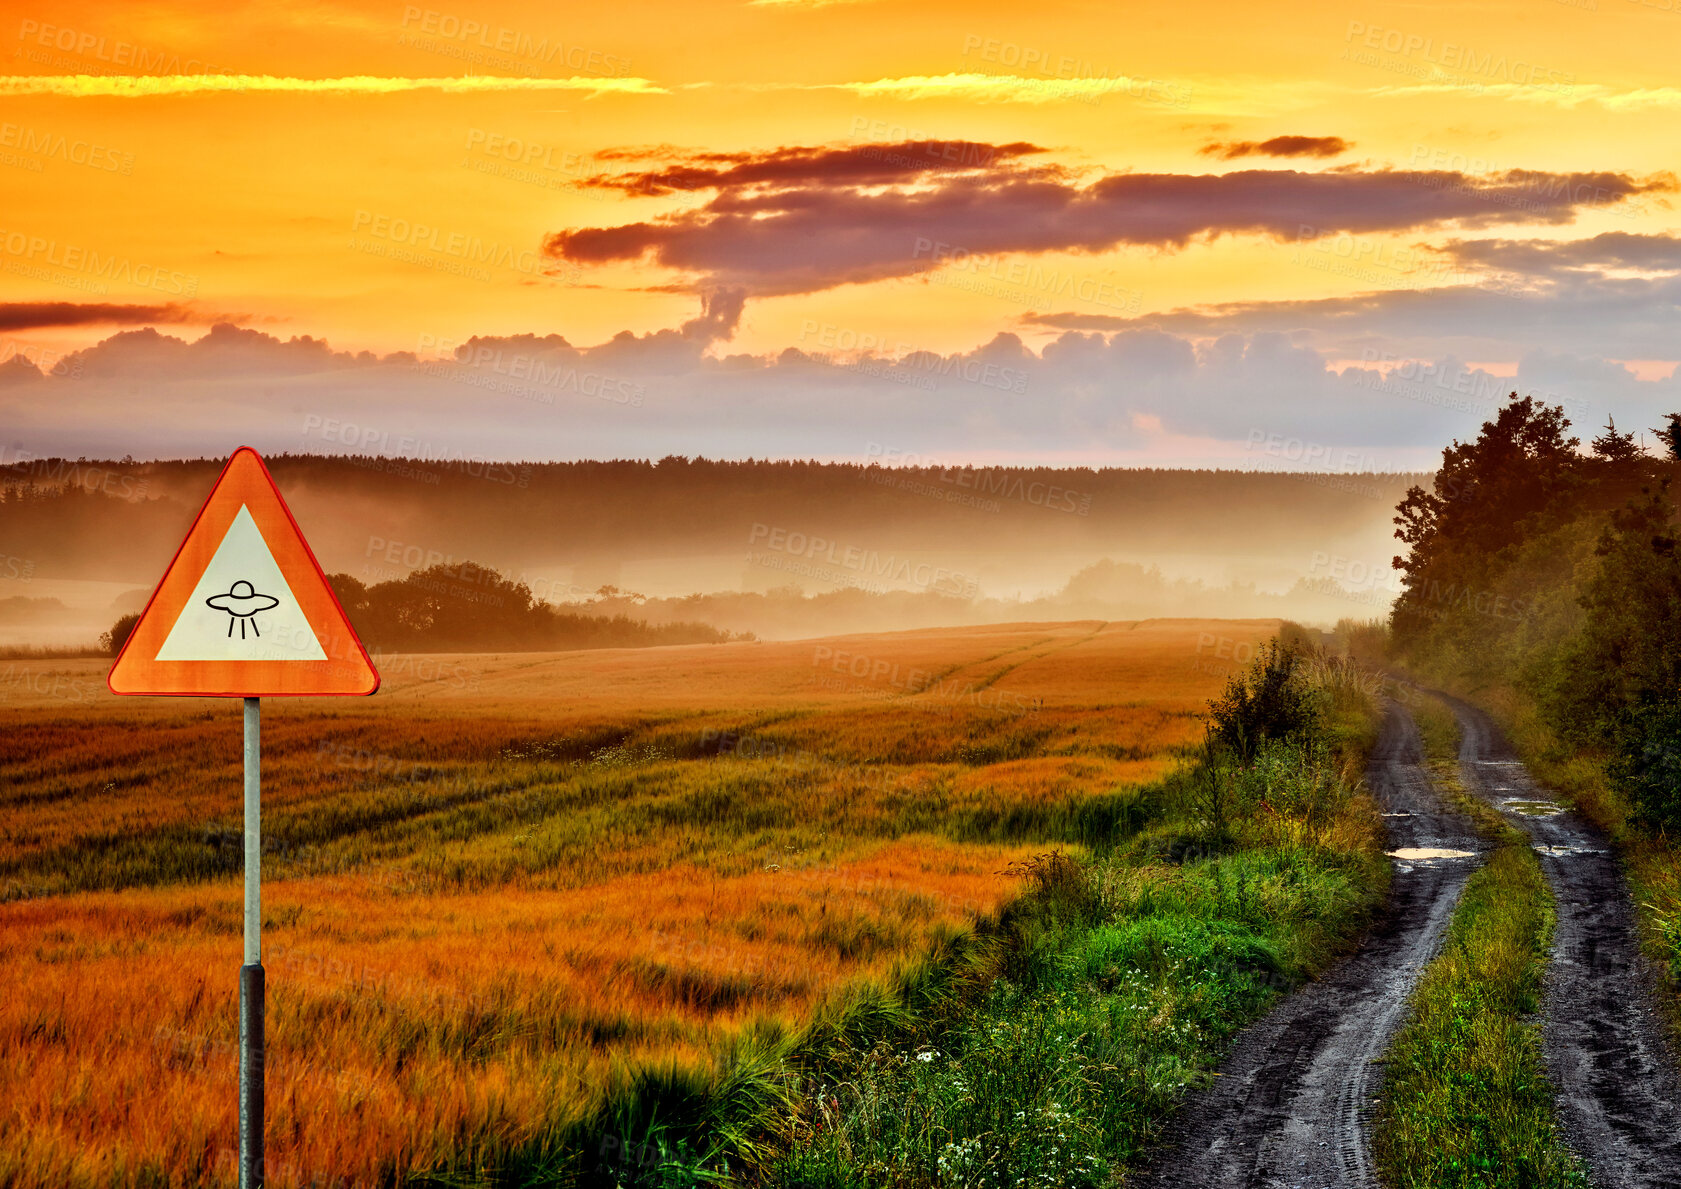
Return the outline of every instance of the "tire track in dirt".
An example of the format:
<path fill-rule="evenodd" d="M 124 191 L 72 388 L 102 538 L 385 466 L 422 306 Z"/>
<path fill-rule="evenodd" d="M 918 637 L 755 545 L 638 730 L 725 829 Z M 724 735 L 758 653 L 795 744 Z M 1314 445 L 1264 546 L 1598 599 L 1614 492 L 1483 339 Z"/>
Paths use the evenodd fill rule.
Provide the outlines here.
<path fill-rule="evenodd" d="M 1368 1189 L 1377 1185 L 1368 1143 L 1368 1114 L 1381 1086 L 1380 1058 L 1397 1029 L 1418 976 L 1436 952 L 1462 888 L 1478 859 L 1461 858 L 1398 863 L 1389 899 L 1358 951 L 1334 965 L 1320 980 L 1288 996 L 1241 1036 L 1222 1064 L 1214 1086 L 1189 1104 L 1174 1133 L 1176 1143 L 1142 1183 L 1162 1189 L 1214 1187 L 1237 1189 Z M 1480 853 L 1482 849 L 1469 820 L 1440 801 L 1426 772 L 1417 727 L 1402 707 L 1390 702 L 1366 777 L 1384 813 L 1390 849 L 1435 848 Z"/>
<path fill-rule="evenodd" d="M 1557 1095 L 1558 1118 L 1567 1141 L 1584 1160 L 1595 1189 L 1681 1189 L 1681 1075 L 1654 993 L 1662 976 L 1640 951 L 1635 912 L 1623 874 L 1606 837 L 1576 812 L 1525 813 L 1512 808 L 1511 802 L 1550 802 L 1552 796 L 1535 783 L 1486 713 L 1459 700 L 1443 697 L 1460 721 L 1462 739 L 1459 762 L 1465 785 L 1531 836 L 1556 903 L 1557 922 L 1543 999 L 1542 1037 L 1547 1069 Z"/>

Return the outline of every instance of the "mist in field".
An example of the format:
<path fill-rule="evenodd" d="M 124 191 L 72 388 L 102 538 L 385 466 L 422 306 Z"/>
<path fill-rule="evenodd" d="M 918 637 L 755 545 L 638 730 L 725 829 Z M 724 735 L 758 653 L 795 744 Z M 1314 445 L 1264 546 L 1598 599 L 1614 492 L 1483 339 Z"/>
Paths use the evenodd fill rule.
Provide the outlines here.
<path fill-rule="evenodd" d="M 1390 511 L 1418 475 L 1096 469 L 892 467 L 789 461 L 429 462 L 382 456 L 292 456 L 271 458 L 271 468 L 325 569 L 371 587 L 441 566 L 447 575 L 469 562 L 529 588 L 533 600 L 591 614 L 623 614 L 653 623 L 696 622 L 771 638 L 1031 619 L 1285 616 L 1316 623 L 1384 615 L 1394 595 Z M 34 459 L 0 468 L 5 552 L 0 558 L 0 645 L 90 645 L 119 615 L 140 609 L 215 479 L 220 461 L 104 462 Z"/>

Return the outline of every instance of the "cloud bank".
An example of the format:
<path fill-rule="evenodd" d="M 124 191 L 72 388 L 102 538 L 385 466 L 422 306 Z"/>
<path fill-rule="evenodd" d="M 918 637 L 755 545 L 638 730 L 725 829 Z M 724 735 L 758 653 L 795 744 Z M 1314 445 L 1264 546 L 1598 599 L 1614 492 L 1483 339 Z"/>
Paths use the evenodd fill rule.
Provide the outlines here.
<path fill-rule="evenodd" d="M 591 183 L 634 193 L 709 191 L 714 196 L 701 205 L 648 221 L 561 230 L 545 238 L 545 251 L 555 259 L 578 265 L 646 263 L 687 276 L 700 288 L 732 287 L 756 296 L 812 293 L 842 285 L 921 275 L 962 259 L 1008 253 L 1103 252 L 1127 245 L 1169 249 L 1225 234 L 1286 238 L 1484 228 L 1507 224 L 1567 224 L 1581 212 L 1676 188 L 1673 177 L 1640 178 L 1616 171 L 1555 172 L 1519 170 L 1483 175 L 1451 171 L 1249 169 L 1222 174 L 1109 173 L 1085 181 L 1062 169 L 1032 164 L 1037 145 L 960 142 L 949 162 L 905 144 L 791 148 L 715 161 L 678 160 L 662 168 L 599 177 Z"/>

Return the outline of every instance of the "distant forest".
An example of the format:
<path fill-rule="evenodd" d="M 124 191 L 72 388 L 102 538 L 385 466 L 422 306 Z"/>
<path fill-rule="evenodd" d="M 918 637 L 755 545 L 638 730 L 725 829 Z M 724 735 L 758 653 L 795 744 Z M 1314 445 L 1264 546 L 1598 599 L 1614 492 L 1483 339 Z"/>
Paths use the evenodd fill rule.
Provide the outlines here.
<path fill-rule="evenodd" d="M 1387 521 L 1388 510 L 1422 474 L 1289 474 L 1290 458 L 1258 457 L 1262 471 L 900 467 L 791 461 L 726 462 L 670 457 L 655 462 L 493 463 L 351 456 L 277 455 L 266 460 L 326 568 L 351 572 L 394 551 L 408 569 L 472 560 L 510 573 L 587 561 L 746 553 L 757 526 L 768 526 L 864 549 L 951 553 L 1018 550 L 1035 555 L 1144 556 L 1194 551 L 1207 557 L 1330 548 Z M 220 467 L 220 460 L 153 462 L 36 459 L 0 466 L 0 535 L 9 554 L 31 559 L 37 576 L 151 583 L 183 535 Z"/>

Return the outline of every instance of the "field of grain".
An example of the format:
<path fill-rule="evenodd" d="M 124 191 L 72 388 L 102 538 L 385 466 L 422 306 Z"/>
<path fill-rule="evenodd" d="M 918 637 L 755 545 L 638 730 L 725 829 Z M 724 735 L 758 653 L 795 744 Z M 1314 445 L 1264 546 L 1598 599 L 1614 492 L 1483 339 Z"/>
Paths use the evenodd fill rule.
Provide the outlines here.
<path fill-rule="evenodd" d="M 264 940 L 269 979 L 269 1184 L 376 1184 L 481 1147 L 533 1139 L 580 1118 L 625 1071 L 647 1065 L 705 1068 L 736 1034 L 795 1029 L 826 1003 L 892 973 L 1015 894 L 1010 863 L 1050 848 L 1079 849 L 1093 798 L 1158 778 L 1198 735 L 1204 702 L 1275 621 L 1020 624 L 807 641 L 494 656 L 385 656 L 375 698 L 264 702 Z M 232 1184 L 235 1146 L 236 976 L 240 958 L 240 712 L 236 700 L 117 699 L 104 690 L 102 661 L 0 661 L 0 1183 L 23 1186 Z"/>

